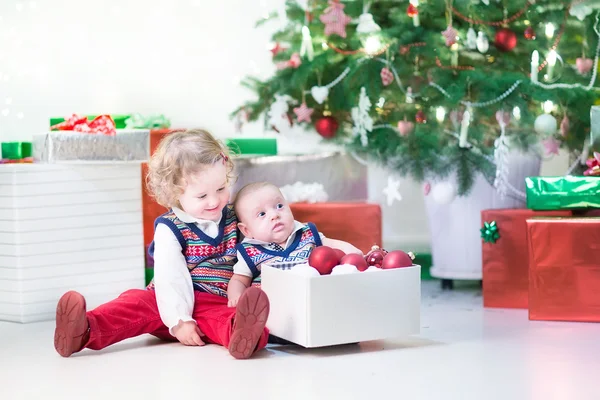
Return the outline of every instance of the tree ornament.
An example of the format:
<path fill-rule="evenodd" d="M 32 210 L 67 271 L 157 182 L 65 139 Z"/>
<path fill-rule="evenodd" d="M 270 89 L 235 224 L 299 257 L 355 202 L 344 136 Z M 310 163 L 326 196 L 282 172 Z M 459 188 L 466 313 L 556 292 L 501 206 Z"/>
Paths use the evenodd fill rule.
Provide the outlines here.
<path fill-rule="evenodd" d="M 484 222 L 484 226 L 480 230 L 481 234 L 481 238 L 483 239 L 485 243 L 496 243 L 500 237 L 498 227 L 496 221 L 489 222 Z"/>
<path fill-rule="evenodd" d="M 456 197 L 457 191 L 456 187 L 450 182 L 443 181 L 443 182 L 436 183 L 432 186 L 430 195 L 437 204 L 444 205 L 451 203 L 454 199 Z"/>
<path fill-rule="evenodd" d="M 394 82 L 394 76 L 390 69 L 386 67 L 385 67 L 381 70 L 380 74 L 383 86 L 388 86 L 392 83 Z"/>
<path fill-rule="evenodd" d="M 540 114 L 536 119 L 534 123 L 534 128 L 535 132 L 542 136 L 549 136 L 553 135 L 557 132 L 558 124 L 556 119 L 552 115 L 548 114 Z"/>
<path fill-rule="evenodd" d="M 320 17 L 320 21 L 325 24 L 325 35 L 328 36 L 335 34 L 343 38 L 346 38 L 346 25 L 350 23 L 353 20 L 343 12 L 345 6 L 338 1 L 340 0 L 329 0 L 329 6 Z"/>
<path fill-rule="evenodd" d="M 411 2 L 408 7 L 406 12 L 408 17 L 412 18 L 418 15 L 418 10 Z"/>
<path fill-rule="evenodd" d="M 472 27 L 470 27 L 467 33 L 466 40 L 466 47 L 470 49 L 471 50 L 475 50 L 477 47 L 477 35 L 475 31 Z"/>
<path fill-rule="evenodd" d="M 390 252 L 384 257 L 381 268 L 386 269 L 403 268 L 413 266 L 414 255 L 411 253 L 406 253 L 400 250 L 395 250 Z"/>
<path fill-rule="evenodd" d="M 554 154 L 555 155 L 559 155 L 560 146 L 560 142 L 555 139 L 554 137 L 551 137 L 544 140 L 543 143 L 545 150 L 547 156 Z"/>
<path fill-rule="evenodd" d="M 585 176 L 600 176 L 600 153 L 596 152 L 594 152 L 592 157 L 588 159 L 587 155 L 585 158 L 586 160 L 585 164 L 588 168 L 584 173 Z"/>
<path fill-rule="evenodd" d="M 368 13 L 364 13 L 359 16 L 359 22 L 356 29 L 357 33 L 365 35 L 372 34 L 381 31 L 380 26 L 375 22 L 372 14 Z"/>
<path fill-rule="evenodd" d="M 312 42 L 312 37 L 308 26 L 303 26 L 302 31 L 302 41 L 301 45 L 300 56 L 304 57 L 306 55 L 309 61 L 312 61 L 314 58 L 314 50 Z"/>
<path fill-rule="evenodd" d="M 536 34 L 532 26 L 529 26 L 525 29 L 524 34 L 525 39 L 530 40 L 535 40 L 536 38 Z"/>
<path fill-rule="evenodd" d="M 358 107 L 352 107 L 351 113 L 354 125 L 352 129 L 354 137 L 360 136 L 362 146 L 366 147 L 368 144 L 368 138 L 367 133 L 372 131 L 373 127 L 373 120 L 369 114 L 371 106 L 371 102 L 366 93 L 365 87 L 361 87 L 361 92 L 359 98 L 359 102 Z"/>
<path fill-rule="evenodd" d="M 484 54 L 488 51 L 489 47 L 489 41 L 487 37 L 483 31 L 479 31 L 476 43 L 477 44 L 477 48 L 480 53 Z"/>
<path fill-rule="evenodd" d="M 513 50 L 517 43 L 517 37 L 514 32 L 507 28 L 501 28 L 496 32 L 495 39 L 494 43 L 497 49 L 501 51 L 506 52 Z"/>
<path fill-rule="evenodd" d="M 368 267 L 368 265 L 364 257 L 360 254 L 352 253 L 353 254 L 348 254 L 343 256 L 340 261 L 340 265 L 342 265 L 346 264 L 355 266 L 358 270 L 359 271 L 365 271 Z"/>
<path fill-rule="evenodd" d="M 400 184 L 400 180 L 395 178 L 391 176 L 388 176 L 388 181 L 387 185 L 383 190 L 384 195 L 387 197 L 387 205 L 392 206 L 395 200 L 399 201 L 403 200 L 399 190 Z"/>
<path fill-rule="evenodd" d="M 575 16 L 578 20 L 582 21 L 589 15 L 593 12 L 593 8 L 583 2 L 573 2 L 573 4 L 570 8 L 569 11 L 570 15 Z"/>
<path fill-rule="evenodd" d="M 268 123 L 276 132 L 281 132 L 291 127 L 291 122 L 288 116 L 289 107 L 288 103 L 294 101 L 291 97 L 287 95 L 281 95 L 275 94 L 275 100 L 272 104 L 268 112 Z"/>
<path fill-rule="evenodd" d="M 562 136 L 565 137 L 568 135 L 570 128 L 570 122 L 566 114 L 565 114 L 560 124 L 560 131 Z"/>
<path fill-rule="evenodd" d="M 309 257 L 308 262 L 310 266 L 314 268 L 322 275 L 326 275 L 330 274 L 334 267 L 338 265 L 338 259 L 334 250 L 327 246 L 320 246 L 313 249 Z"/>
<path fill-rule="evenodd" d="M 414 129 L 414 124 L 411 122 L 407 121 L 406 116 L 405 117 L 403 121 L 399 121 L 397 125 L 398 130 L 401 136 L 408 136 Z"/>
<path fill-rule="evenodd" d="M 322 137 L 326 138 L 330 138 L 334 137 L 337 131 L 339 124 L 337 120 L 333 116 L 329 115 L 325 115 L 325 112 L 323 117 L 322 117 L 315 122 L 315 129 Z"/>
<path fill-rule="evenodd" d="M 381 269 L 384 258 L 389 253 L 375 244 L 365 257 L 366 263 L 367 261 L 368 266 L 373 266 Z"/>
<path fill-rule="evenodd" d="M 430 194 L 431 190 L 431 184 L 429 182 L 425 182 L 423 186 L 423 192 L 424 196 L 428 196 Z"/>
<path fill-rule="evenodd" d="M 279 42 L 276 42 L 274 46 L 270 49 L 270 53 L 271 52 L 273 57 L 274 57 L 281 52 L 282 52 L 288 49 L 282 46 L 281 46 Z"/>
<path fill-rule="evenodd" d="M 407 104 L 411 104 L 414 103 L 414 98 L 413 91 L 412 87 L 408 87 L 406 91 L 406 100 L 405 100 Z"/>
<path fill-rule="evenodd" d="M 416 122 L 421 124 L 425 124 L 427 121 L 425 113 L 424 114 L 423 110 L 420 110 L 416 113 L 415 118 Z"/>
<path fill-rule="evenodd" d="M 309 109 L 304 101 L 300 106 L 293 109 L 294 113 L 295 113 L 297 118 L 297 122 L 301 122 L 303 121 L 311 123 L 311 116 L 314 111 L 313 107 Z"/>
<path fill-rule="evenodd" d="M 593 67 L 593 60 L 588 58 L 582 57 L 580 57 L 576 59 L 576 67 L 578 71 L 581 75 L 584 75 L 591 71 Z"/>
<path fill-rule="evenodd" d="M 445 40 L 445 44 L 449 47 L 456 43 L 457 39 L 458 33 L 450 24 L 445 30 L 441 32 Z"/>
<path fill-rule="evenodd" d="M 311 88 L 311 94 L 314 100 L 319 104 L 323 104 L 323 103 L 327 98 L 329 93 L 329 89 L 325 86 L 315 86 Z"/>

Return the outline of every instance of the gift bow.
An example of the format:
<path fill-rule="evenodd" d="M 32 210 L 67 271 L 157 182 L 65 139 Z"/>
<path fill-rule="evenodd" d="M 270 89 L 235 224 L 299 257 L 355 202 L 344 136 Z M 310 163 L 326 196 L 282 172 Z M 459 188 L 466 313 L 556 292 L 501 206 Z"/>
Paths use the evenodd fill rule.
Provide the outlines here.
<path fill-rule="evenodd" d="M 169 120 L 164 115 L 152 116 L 145 117 L 140 114 L 134 114 L 125 120 L 126 128 L 131 129 L 137 128 L 140 129 L 152 129 L 169 128 L 171 124 Z"/>
<path fill-rule="evenodd" d="M 101 134 L 111 136 L 116 135 L 116 128 L 114 120 L 108 115 L 101 115 L 90 121 L 84 116 L 79 116 L 73 113 L 73 115 L 61 123 L 52 126 L 50 130 L 65 130 L 74 131 L 92 134 Z"/>
<path fill-rule="evenodd" d="M 480 230 L 482 239 L 488 243 L 495 243 L 500 237 L 499 230 L 496 221 L 489 222 L 484 222 L 484 226 Z"/>
<path fill-rule="evenodd" d="M 600 153 L 596 152 L 594 152 L 594 157 L 589 159 L 585 162 L 588 167 L 588 168 L 585 172 L 584 170 L 584 175 L 589 176 L 600 176 Z"/>

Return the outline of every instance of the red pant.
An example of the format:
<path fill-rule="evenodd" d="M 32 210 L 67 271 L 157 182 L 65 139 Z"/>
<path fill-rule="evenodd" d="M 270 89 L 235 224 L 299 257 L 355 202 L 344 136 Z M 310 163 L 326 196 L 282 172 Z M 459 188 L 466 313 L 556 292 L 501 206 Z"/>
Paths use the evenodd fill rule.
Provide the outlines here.
<path fill-rule="evenodd" d="M 85 347 L 90 349 L 99 350 L 123 340 L 145 334 L 151 334 L 164 340 L 176 341 L 162 321 L 159 314 L 154 290 L 146 290 L 132 289 L 123 293 L 116 299 L 102 305 L 86 313 L 90 326 L 90 338 Z M 227 306 L 227 299 L 221 296 L 195 291 L 195 304 L 192 316 L 205 336 L 201 338 L 207 343 L 220 344 L 228 348 L 236 310 Z M 266 327 L 257 349 L 261 349 L 266 346 L 269 334 Z"/>

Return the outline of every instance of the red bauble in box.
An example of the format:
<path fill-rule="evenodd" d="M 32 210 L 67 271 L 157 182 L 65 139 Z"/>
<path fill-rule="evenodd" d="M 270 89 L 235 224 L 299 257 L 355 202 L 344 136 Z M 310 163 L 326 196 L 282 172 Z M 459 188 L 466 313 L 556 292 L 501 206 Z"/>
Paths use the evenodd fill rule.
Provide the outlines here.
<path fill-rule="evenodd" d="M 341 259 L 346 255 L 342 250 L 333 248 L 335 249 L 333 249 L 336 254 L 337 259 L 340 264 Z"/>
<path fill-rule="evenodd" d="M 373 246 L 370 250 L 365 257 L 365 261 L 366 261 L 368 266 L 373 266 L 381 268 L 385 256 L 388 252 L 386 250 L 382 249 L 378 246 Z"/>
<path fill-rule="evenodd" d="M 413 260 L 414 256 L 410 253 L 405 252 L 400 250 L 396 250 L 390 252 L 384 257 L 382 265 L 382 269 L 386 269 L 401 268 L 408 267 L 413 265 Z"/>
<path fill-rule="evenodd" d="M 340 264 L 347 264 L 356 266 L 356 268 L 360 271 L 365 271 L 368 267 L 367 263 L 365 259 L 362 255 L 354 253 L 352 254 L 348 254 L 343 257 L 340 262 Z"/>
<path fill-rule="evenodd" d="M 501 28 L 496 32 L 495 41 L 495 45 L 497 49 L 501 51 L 506 52 L 513 50 L 517 43 L 517 37 L 515 33 L 509 29 L 505 28 Z"/>
<path fill-rule="evenodd" d="M 334 137 L 336 133 L 339 126 L 338 121 L 334 117 L 330 116 L 324 116 L 315 122 L 315 128 L 318 133 L 325 138 L 330 138 Z"/>
<path fill-rule="evenodd" d="M 330 274 L 334 267 L 338 265 L 338 259 L 335 251 L 331 248 L 327 246 L 321 246 L 315 248 L 311 253 L 308 260 L 309 265 L 317 270 L 321 275 L 325 275 Z"/>

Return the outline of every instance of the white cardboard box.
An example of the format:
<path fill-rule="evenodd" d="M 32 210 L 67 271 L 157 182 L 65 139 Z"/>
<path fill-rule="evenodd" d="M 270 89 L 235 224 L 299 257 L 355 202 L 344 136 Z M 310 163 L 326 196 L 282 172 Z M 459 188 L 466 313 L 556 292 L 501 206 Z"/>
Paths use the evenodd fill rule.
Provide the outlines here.
<path fill-rule="evenodd" d="M 268 295 L 270 302 L 270 313 L 267 325 L 271 334 L 308 348 L 401 337 L 420 333 L 420 266 L 358 273 L 309 277 L 295 274 L 290 270 L 282 270 L 265 265 L 261 271 L 262 288 Z"/>
<path fill-rule="evenodd" d="M 57 300 L 67 290 L 78 290 L 86 297 L 88 310 L 114 298 L 125 290 L 144 287 L 144 256 L 141 191 L 141 168 L 139 164 L 108 163 L 91 165 L 79 164 L 62 165 L 56 164 L 10 164 L 0 166 L 0 319 L 22 323 L 54 319 Z"/>

